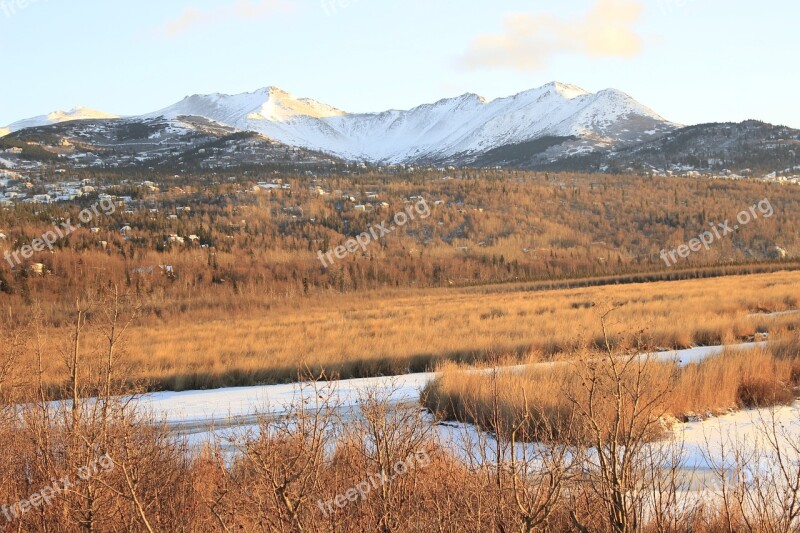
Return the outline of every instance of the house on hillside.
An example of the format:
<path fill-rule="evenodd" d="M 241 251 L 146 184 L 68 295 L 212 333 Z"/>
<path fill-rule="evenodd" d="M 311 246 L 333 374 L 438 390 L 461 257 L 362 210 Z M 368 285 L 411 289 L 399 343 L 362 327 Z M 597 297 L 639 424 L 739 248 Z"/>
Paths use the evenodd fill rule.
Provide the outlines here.
<path fill-rule="evenodd" d="M 175 271 L 173 266 L 171 265 L 158 265 L 161 270 L 163 275 L 164 275 L 171 278 L 175 277 Z"/>
<path fill-rule="evenodd" d="M 785 259 L 789 257 L 789 252 L 781 247 L 776 246 L 773 250 L 771 250 L 769 254 L 770 258 L 775 259 Z"/>

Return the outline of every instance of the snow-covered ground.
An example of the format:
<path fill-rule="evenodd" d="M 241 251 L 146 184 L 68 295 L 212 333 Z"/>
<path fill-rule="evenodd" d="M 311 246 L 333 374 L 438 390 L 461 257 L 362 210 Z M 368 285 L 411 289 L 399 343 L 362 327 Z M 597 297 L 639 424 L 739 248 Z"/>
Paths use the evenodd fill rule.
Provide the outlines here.
<path fill-rule="evenodd" d="M 136 399 L 139 408 L 152 414 L 158 420 L 163 420 L 178 434 L 193 434 L 199 437 L 213 429 L 217 431 L 254 424 L 258 414 L 280 415 L 287 412 L 300 400 L 315 396 L 318 389 L 331 398 L 329 402 L 341 409 L 352 409 L 366 391 L 377 391 L 397 403 L 415 403 L 419 401 L 421 391 L 437 374 L 428 372 L 398 376 L 343 380 L 329 383 L 318 383 L 315 388 L 305 384 L 290 384 L 221 389 L 204 391 L 164 392 L 144 395 Z M 658 361 L 677 361 L 682 365 L 696 363 L 725 351 L 726 346 L 712 346 L 676 351 L 668 351 L 642 355 Z M 743 350 L 766 346 L 766 343 L 748 343 L 727 348 Z M 504 369 L 510 372 L 528 368 L 524 365 Z M 548 366 L 554 363 L 541 363 Z"/>
<path fill-rule="evenodd" d="M 757 459 L 760 454 L 773 455 L 768 438 L 793 442 L 800 447 L 800 401 L 793 405 L 762 409 L 741 411 L 699 422 L 692 422 L 678 425 L 675 429 L 675 439 L 684 444 L 684 468 L 695 470 L 710 470 L 721 465 L 731 466 L 735 462 L 734 451 L 746 457 Z M 792 461 L 799 459 L 792 457 Z"/>
<path fill-rule="evenodd" d="M 319 390 L 329 398 L 330 403 L 343 410 L 356 406 L 361 395 L 368 390 L 383 391 L 395 403 L 412 403 L 419 400 L 421 390 L 435 377 L 435 373 L 419 373 L 402 376 L 344 380 L 330 383 L 317 383 L 314 388 L 307 384 L 290 384 L 197 391 L 156 393 L 145 395 L 138 399 L 139 408 L 152 414 L 158 420 L 163 420 L 178 433 L 184 432 L 207 431 L 210 427 L 225 428 L 251 425 L 258 415 L 280 415 L 289 412 L 299 400 L 316 396 Z"/>
<path fill-rule="evenodd" d="M 307 406 L 314 406 L 322 396 L 337 410 L 338 419 L 345 422 L 358 416 L 358 402 L 370 391 L 397 404 L 416 405 L 423 388 L 436 377 L 436 373 L 420 373 L 401 376 L 344 380 L 336 382 L 311 384 L 292 384 L 199 391 L 152 393 L 136 399 L 138 406 L 166 423 L 176 438 L 185 438 L 194 449 L 218 438 L 224 443 L 234 441 L 236 436 L 258 430 L 258 421 L 262 416 L 278 417 L 289 412 L 302 401 Z M 721 476 L 739 475 L 751 478 L 756 475 L 776 476 L 774 450 L 768 438 L 770 433 L 784 445 L 790 465 L 800 459 L 800 406 L 799 402 L 791 406 L 737 412 L 707 420 L 680 424 L 675 427 L 672 441 L 659 443 L 659 447 L 667 444 L 680 451 L 679 470 L 683 479 L 683 496 L 688 505 L 696 498 L 716 497 L 721 485 Z M 431 416 L 435 436 L 444 447 L 467 462 L 490 460 L 496 451 L 496 442 L 491 436 L 468 424 L 436 423 Z M 676 361 L 683 365 L 697 363 L 731 349 L 744 350 L 766 346 L 762 343 L 706 347 L 642 355 L 660 361 Z M 518 444 L 515 454 L 527 457 L 536 456 L 538 444 Z M 526 366 L 507 367 L 503 371 L 518 371 Z M 228 453 L 235 453 L 233 445 L 227 443 Z"/>
<path fill-rule="evenodd" d="M 745 410 L 701 421 L 677 424 L 668 440 L 660 442 L 656 446 L 672 445 L 682 458 L 677 465 L 682 472 L 695 471 L 699 479 L 707 478 L 708 474 L 722 467 L 727 471 L 735 466 L 738 457 L 752 459 L 762 464 L 741 465 L 745 470 L 749 468 L 764 468 L 763 460 L 774 454 L 769 439 L 782 443 L 792 442 L 800 453 L 800 401 L 792 405 L 761 409 Z M 451 449 L 458 455 L 463 457 L 477 454 L 478 441 L 487 437 L 478 435 L 479 430 L 467 424 L 448 422 L 437 424 L 437 432 L 441 442 Z M 522 447 L 529 447 L 528 457 L 536 454 L 531 452 L 538 444 L 518 444 L 517 455 L 522 456 Z M 792 456 L 790 461 L 800 461 L 800 454 L 785 446 L 787 455 Z M 493 439 L 488 437 L 488 442 L 484 442 L 492 457 L 496 451 Z"/>

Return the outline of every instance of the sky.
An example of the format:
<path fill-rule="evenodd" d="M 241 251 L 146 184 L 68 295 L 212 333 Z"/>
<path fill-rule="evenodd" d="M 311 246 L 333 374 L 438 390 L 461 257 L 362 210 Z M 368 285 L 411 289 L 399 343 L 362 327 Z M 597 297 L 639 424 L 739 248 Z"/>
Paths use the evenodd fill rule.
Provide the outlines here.
<path fill-rule="evenodd" d="M 297 96 L 309 97 L 353 113 L 407 108 L 470 92 L 492 99 L 510 95 L 554 81 L 574 84 L 592 92 L 608 88 L 623 90 L 668 119 L 682 124 L 757 119 L 800 128 L 797 22 L 800 18 L 800 2 L 794 0 L 563 0 L 95 0 L 0 0 L 0 124 L 79 105 L 119 115 L 135 115 L 161 109 L 191 94 L 246 92 L 275 85 Z"/>

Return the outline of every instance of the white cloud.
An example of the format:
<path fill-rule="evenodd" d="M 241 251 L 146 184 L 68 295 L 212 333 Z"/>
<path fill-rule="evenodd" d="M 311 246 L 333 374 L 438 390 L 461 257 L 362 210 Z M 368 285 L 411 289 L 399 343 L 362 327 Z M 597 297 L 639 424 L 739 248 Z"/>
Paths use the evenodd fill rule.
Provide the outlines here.
<path fill-rule="evenodd" d="M 161 31 L 164 36 L 172 38 L 191 30 L 232 19 L 252 19 L 292 11 L 293 5 L 287 0 L 237 0 L 229 1 L 215 9 L 208 9 L 186 8 L 180 16 L 166 22 Z"/>
<path fill-rule="evenodd" d="M 640 0 L 596 0 L 591 10 L 578 20 L 567 20 L 552 15 L 519 13 L 507 15 L 504 21 L 504 31 L 498 35 L 483 35 L 474 40 L 469 50 L 461 60 L 463 66 L 470 69 L 487 68 L 508 68 L 524 71 L 534 71 L 545 67 L 550 60 L 561 54 L 575 54 L 593 57 L 633 57 L 641 51 L 644 42 L 633 26 L 641 19 L 643 9 Z"/>

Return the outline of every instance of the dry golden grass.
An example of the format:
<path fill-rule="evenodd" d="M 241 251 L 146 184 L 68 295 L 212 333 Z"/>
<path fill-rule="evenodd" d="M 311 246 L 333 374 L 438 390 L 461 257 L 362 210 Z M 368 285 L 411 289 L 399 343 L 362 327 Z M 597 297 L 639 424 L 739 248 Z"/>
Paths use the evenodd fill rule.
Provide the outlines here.
<path fill-rule="evenodd" d="M 800 360 L 793 358 L 789 359 L 773 355 L 773 349 L 766 350 L 738 351 L 734 350 L 728 351 L 720 356 L 709 359 L 700 364 L 690 365 L 680 370 L 675 386 L 670 395 L 668 404 L 669 412 L 680 419 L 692 414 L 718 414 L 729 409 L 759 407 L 789 402 L 795 398 L 795 388 L 798 384 L 796 372 Z M 798 345 L 796 336 L 793 342 Z"/>
<path fill-rule="evenodd" d="M 647 331 L 648 349 L 715 345 L 743 341 L 759 332 L 778 331 L 800 325 L 800 314 L 771 317 L 750 315 L 759 311 L 783 311 L 800 307 L 800 273 L 783 272 L 772 274 L 535 292 L 524 285 L 455 289 L 379 291 L 359 295 L 329 295 L 283 300 L 245 293 L 238 302 L 175 301 L 148 301 L 146 314 L 129 332 L 125 358 L 130 368 L 129 380 L 146 379 L 153 388 L 186 389 L 257 384 L 294 379 L 303 364 L 340 378 L 395 374 L 432 369 L 444 361 L 481 363 L 493 352 L 518 362 L 562 358 L 600 341 L 599 309 L 609 305 L 620 307 L 613 316 L 617 331 Z M 62 363 L 52 345 L 44 375 L 51 386 L 63 382 Z M 51 331 L 46 338 L 65 338 L 63 332 Z M 250 312 L 241 309 L 250 302 L 254 307 Z M 612 344 L 620 340 L 612 334 Z"/>
<path fill-rule="evenodd" d="M 495 432 L 517 426 L 525 415 L 531 418 L 531 428 L 527 430 L 531 438 L 559 438 L 569 431 L 569 439 L 582 438 L 581 419 L 574 414 L 575 401 L 586 406 L 587 365 L 608 365 L 607 359 L 599 359 L 597 354 L 588 354 L 576 361 L 534 365 L 524 371 L 503 369 L 492 372 L 475 372 L 447 364 L 438 378 L 429 384 L 423 394 L 423 403 L 440 418 L 473 423 Z M 720 414 L 732 410 L 791 403 L 800 393 L 800 357 L 784 355 L 786 346 L 800 347 L 800 338 L 795 334 L 785 334 L 775 342 L 770 342 L 766 349 L 728 350 L 717 356 L 682 367 L 676 364 L 645 359 L 634 364 L 622 377 L 625 382 L 634 380 L 640 367 L 645 398 L 657 402 L 658 408 L 653 411 L 657 416 L 684 420 Z M 599 414 L 600 418 L 611 417 L 613 412 Z M 628 356 L 620 356 L 619 361 L 626 361 Z"/>

